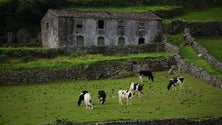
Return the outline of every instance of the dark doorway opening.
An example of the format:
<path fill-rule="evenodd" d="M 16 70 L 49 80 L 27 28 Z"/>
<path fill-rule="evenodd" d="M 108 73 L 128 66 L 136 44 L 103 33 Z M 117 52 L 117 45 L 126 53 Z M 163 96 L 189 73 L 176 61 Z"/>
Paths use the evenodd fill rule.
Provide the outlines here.
<path fill-rule="evenodd" d="M 145 39 L 143 38 L 139 38 L 138 43 L 139 44 L 144 44 L 145 43 Z"/>

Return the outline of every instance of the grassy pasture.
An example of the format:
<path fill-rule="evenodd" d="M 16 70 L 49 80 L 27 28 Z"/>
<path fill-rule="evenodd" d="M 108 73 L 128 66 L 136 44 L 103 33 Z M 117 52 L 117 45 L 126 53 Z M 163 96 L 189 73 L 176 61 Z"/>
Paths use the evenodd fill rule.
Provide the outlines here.
<path fill-rule="evenodd" d="M 81 81 L 73 81 L 44 84 L 23 85 L 7 86 L 0 86 L 0 124 L 6 124 L 15 125 L 19 124 L 28 125 L 32 124 L 33 125 L 37 124 L 52 123 L 56 121 L 56 119 L 63 118 L 76 122 L 93 122 L 129 119 L 153 119 L 176 118 L 184 117 L 185 118 L 200 118 L 212 116 L 222 116 L 222 93 L 221 88 L 214 87 L 196 78 L 186 74 L 177 74 L 176 76 L 185 76 L 185 85 L 183 91 L 169 91 L 166 89 L 169 79 L 174 76 L 168 76 L 167 72 L 154 72 L 155 81 L 153 83 L 146 78 L 144 78 L 144 92 L 141 99 L 139 99 L 136 94 L 130 106 L 126 106 L 126 102 L 124 99 L 122 106 L 118 104 L 117 90 L 122 89 L 129 89 L 129 84 L 132 82 L 138 82 L 139 80 L 137 74 L 129 78 L 117 79 L 108 79 L 89 81 L 85 80 Z M 84 104 L 79 107 L 77 105 L 78 96 L 82 90 L 88 90 L 91 94 L 93 99 L 92 101 L 94 105 L 94 110 L 86 110 Z M 97 95 L 97 90 L 104 89 L 107 95 L 107 101 L 104 105 L 98 104 Z"/>
<path fill-rule="evenodd" d="M 119 7 L 114 7 L 110 6 L 106 7 L 108 6 L 104 7 L 95 7 L 97 8 L 93 7 L 70 7 L 64 8 L 70 10 L 86 11 L 106 11 L 110 12 L 108 11 L 121 12 L 148 12 L 160 10 L 171 10 L 179 7 L 177 6 L 156 6 L 158 5 L 154 6 L 143 6 L 139 5 L 141 6 L 135 6 Z"/>
<path fill-rule="evenodd" d="M 213 74 L 219 78 L 222 78 L 222 72 L 213 67 L 210 63 L 203 58 L 199 58 L 198 55 L 198 53 L 190 46 L 184 46 L 180 48 L 180 53 L 182 57 L 183 55 L 184 60 L 189 63 L 191 63 L 199 67 L 201 67 L 206 71 L 209 73 Z M 217 49 L 216 51 L 218 51 Z"/>
<path fill-rule="evenodd" d="M 189 22 L 203 22 L 218 21 L 222 21 L 222 7 L 218 7 L 220 6 L 216 7 L 202 8 L 195 9 L 185 8 L 184 10 L 184 14 L 180 16 L 169 19 L 171 20 L 178 19 Z"/>
<path fill-rule="evenodd" d="M 222 45 L 222 37 L 220 36 L 214 36 L 212 37 L 197 37 L 196 40 L 197 42 L 203 46 L 203 47 L 207 49 L 208 53 L 214 57 L 219 61 L 222 62 L 222 55 L 221 57 L 222 53 L 222 49 L 221 51 Z"/>

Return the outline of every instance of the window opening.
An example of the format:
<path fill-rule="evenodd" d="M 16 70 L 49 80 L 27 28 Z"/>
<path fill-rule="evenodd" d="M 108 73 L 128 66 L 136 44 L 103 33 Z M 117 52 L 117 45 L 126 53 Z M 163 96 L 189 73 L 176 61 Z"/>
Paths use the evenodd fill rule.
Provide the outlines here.
<path fill-rule="evenodd" d="M 125 45 L 125 38 L 123 37 L 119 37 L 118 40 L 118 45 L 121 46 Z"/>
<path fill-rule="evenodd" d="M 138 25 L 138 29 L 140 30 L 144 30 L 145 28 L 145 23 L 142 21 L 140 21 Z"/>
<path fill-rule="evenodd" d="M 83 21 L 81 20 L 77 20 L 76 25 L 77 28 L 83 28 Z"/>
<path fill-rule="evenodd" d="M 83 46 L 84 44 L 84 37 L 82 36 L 77 36 L 76 41 L 76 45 L 79 46 Z"/>
<path fill-rule="evenodd" d="M 120 35 L 124 35 L 125 33 L 125 29 L 126 25 L 125 21 L 121 20 L 122 21 L 118 21 L 118 34 Z"/>
<path fill-rule="evenodd" d="M 49 29 L 49 23 L 47 21 L 46 25 L 46 29 Z"/>
<path fill-rule="evenodd" d="M 104 20 L 98 20 L 98 29 L 104 29 Z"/>
<path fill-rule="evenodd" d="M 105 45 L 105 42 L 104 37 L 98 37 L 97 41 L 97 45 L 101 45 L 99 46 Z"/>

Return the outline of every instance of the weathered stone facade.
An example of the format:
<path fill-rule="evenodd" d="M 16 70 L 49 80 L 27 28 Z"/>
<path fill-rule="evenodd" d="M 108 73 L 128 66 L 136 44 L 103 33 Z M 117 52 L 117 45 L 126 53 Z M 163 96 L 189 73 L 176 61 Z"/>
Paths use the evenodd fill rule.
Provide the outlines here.
<path fill-rule="evenodd" d="M 157 37 L 161 35 L 162 31 L 162 23 L 161 19 L 152 13 L 145 12 L 143 13 L 118 12 L 91 12 L 75 11 L 53 10 L 49 9 L 41 21 L 42 46 L 52 48 L 58 48 L 70 46 L 102 46 L 109 45 L 107 46 L 126 45 L 132 45 L 145 44 L 149 43 L 154 42 Z"/>

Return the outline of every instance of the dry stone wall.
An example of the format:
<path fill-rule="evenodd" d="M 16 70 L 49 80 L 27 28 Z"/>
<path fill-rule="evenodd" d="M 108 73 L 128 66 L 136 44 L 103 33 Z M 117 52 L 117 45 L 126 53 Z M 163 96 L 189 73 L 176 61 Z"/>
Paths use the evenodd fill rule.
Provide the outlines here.
<path fill-rule="evenodd" d="M 175 53 L 178 55 L 175 55 L 175 59 L 177 66 L 177 72 L 184 72 L 196 77 L 196 78 L 200 79 L 217 86 L 222 88 L 222 80 L 219 78 L 218 78 L 214 75 L 207 72 L 201 68 L 196 66 L 192 64 L 186 63 L 183 59 L 178 53 L 179 53 L 179 48 L 168 43 L 164 43 L 166 44 L 166 51 Z"/>
<path fill-rule="evenodd" d="M 123 77 L 130 76 L 134 73 L 131 69 L 131 60 L 127 61 L 110 61 L 96 62 L 87 66 L 77 66 L 68 68 L 58 69 L 41 69 L 35 70 L 13 71 L 0 71 L 0 84 L 13 84 L 32 83 L 51 82 L 66 81 L 82 79 L 101 79 L 110 77 L 117 78 Z M 156 71 L 160 71 L 169 69 L 171 65 L 175 65 L 174 57 L 171 57 L 161 60 L 146 59 L 142 60 L 132 60 L 137 62 L 139 66 L 140 65 L 146 65 L 148 66 L 150 70 Z"/>
<path fill-rule="evenodd" d="M 216 35 L 221 36 L 222 34 L 222 22 L 215 22 L 217 21 L 213 22 L 184 22 L 180 20 L 177 20 L 173 21 L 169 24 L 165 25 L 164 28 L 165 32 L 172 34 L 174 34 L 183 33 L 183 32 L 185 28 L 189 28 L 192 35 L 199 36 L 212 35 Z"/>
<path fill-rule="evenodd" d="M 194 49 L 204 57 L 208 62 L 212 64 L 212 66 L 213 66 L 220 71 L 222 71 L 222 63 L 217 60 L 212 56 L 209 54 L 207 50 L 198 43 L 195 41 L 193 41 L 193 45 Z"/>
<path fill-rule="evenodd" d="M 65 121 L 57 120 L 57 121 L 56 125 L 78 125 L 76 124 L 81 125 L 221 125 L 222 123 L 222 117 L 211 117 L 209 118 L 202 119 L 200 120 L 196 119 L 180 118 L 170 119 L 166 119 L 158 120 L 160 119 L 146 120 L 137 120 L 115 121 L 95 123 L 76 123 L 69 121 Z"/>
<path fill-rule="evenodd" d="M 135 45 L 137 46 L 133 45 L 117 46 L 69 46 L 64 49 L 68 52 L 78 52 L 79 50 L 82 51 L 87 52 L 85 53 L 96 54 L 109 55 L 109 56 L 113 55 L 134 54 L 140 53 L 157 52 L 163 52 L 164 50 L 164 44 L 160 43 L 150 43 L 152 44 L 147 44 Z"/>

